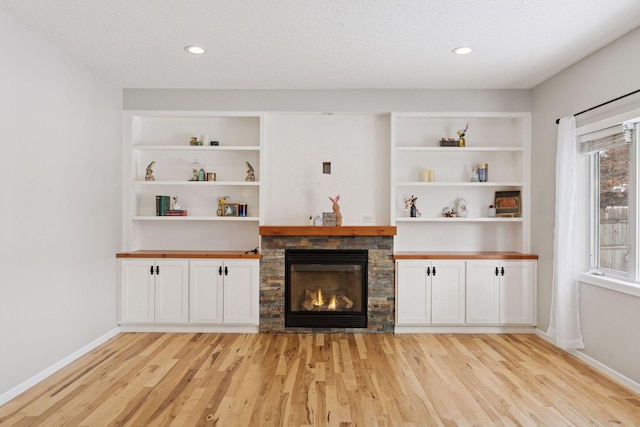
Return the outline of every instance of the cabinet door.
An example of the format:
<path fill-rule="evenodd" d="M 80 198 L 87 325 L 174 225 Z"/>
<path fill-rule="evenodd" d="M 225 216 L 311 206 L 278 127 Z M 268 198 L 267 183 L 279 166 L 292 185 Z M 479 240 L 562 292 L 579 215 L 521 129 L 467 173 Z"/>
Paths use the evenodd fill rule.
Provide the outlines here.
<path fill-rule="evenodd" d="M 500 307 L 499 276 L 496 275 L 495 271 L 499 264 L 497 261 L 468 261 L 466 268 L 466 324 L 499 324 L 500 318 Z"/>
<path fill-rule="evenodd" d="M 222 260 L 195 260 L 190 262 L 190 323 L 197 323 L 219 324 L 223 323 L 223 264 Z"/>
<path fill-rule="evenodd" d="M 422 325 L 431 323 L 431 284 L 426 274 L 427 268 L 431 263 L 424 261 L 405 260 L 401 261 L 397 261 L 396 268 L 397 276 L 396 297 L 397 323 L 400 325 Z"/>
<path fill-rule="evenodd" d="M 154 286 L 155 276 L 151 270 L 154 266 L 153 260 L 123 260 L 119 262 L 120 274 L 120 323 L 150 323 L 154 322 Z"/>
<path fill-rule="evenodd" d="M 155 320 L 159 323 L 186 323 L 188 320 L 188 261 L 176 260 L 160 260 L 155 262 L 157 267 L 155 278 Z"/>
<path fill-rule="evenodd" d="M 463 324 L 465 320 L 465 261 L 433 261 L 431 265 L 431 319 L 433 324 Z"/>
<path fill-rule="evenodd" d="M 257 325 L 259 322 L 259 261 L 255 260 L 226 260 L 223 267 L 224 287 L 224 323 L 237 324 L 246 324 Z"/>
<path fill-rule="evenodd" d="M 501 269 L 504 268 L 504 275 L 500 275 L 500 320 L 502 324 L 520 324 L 535 325 L 536 295 L 536 261 L 505 261 L 501 263 Z"/>

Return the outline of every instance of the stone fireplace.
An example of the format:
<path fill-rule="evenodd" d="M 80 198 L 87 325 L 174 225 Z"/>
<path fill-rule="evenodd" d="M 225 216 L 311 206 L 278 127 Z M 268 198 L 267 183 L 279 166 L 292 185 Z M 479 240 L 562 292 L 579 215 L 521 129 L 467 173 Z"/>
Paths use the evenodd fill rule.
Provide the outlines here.
<path fill-rule="evenodd" d="M 394 329 L 395 303 L 393 245 L 394 227 L 373 226 L 343 227 L 264 227 L 260 227 L 262 254 L 260 273 L 260 332 L 267 333 L 296 332 L 321 332 L 392 333 Z M 332 256 L 336 255 L 344 261 L 346 252 L 365 254 L 366 262 L 361 264 L 367 271 L 361 272 L 366 284 L 359 294 L 351 284 L 355 280 L 357 268 L 347 258 L 345 263 L 341 261 L 329 274 L 340 278 L 337 284 L 325 284 L 327 267 L 321 267 L 319 263 L 308 260 L 298 264 L 298 270 L 294 274 L 309 274 L 303 281 L 303 285 L 292 294 L 287 294 L 287 253 L 303 253 L 313 256 L 320 254 Z M 318 289 L 326 288 L 324 294 L 328 293 L 328 301 L 318 306 Z M 319 322 L 309 323 L 307 318 L 321 315 Z M 336 297 L 336 308 L 329 310 L 332 295 Z M 361 318 L 352 324 L 355 311 Z M 310 286 L 314 283 L 321 283 L 321 286 Z M 358 305 L 357 310 L 351 310 Z"/>

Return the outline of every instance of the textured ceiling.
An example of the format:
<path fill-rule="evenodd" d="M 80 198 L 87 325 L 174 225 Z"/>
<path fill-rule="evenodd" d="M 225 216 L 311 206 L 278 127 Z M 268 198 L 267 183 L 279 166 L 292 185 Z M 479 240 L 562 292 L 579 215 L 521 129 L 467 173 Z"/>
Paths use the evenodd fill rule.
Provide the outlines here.
<path fill-rule="evenodd" d="M 640 25 L 640 0 L 0 0 L 0 9 L 41 34 L 82 62 L 126 88 L 295 89 L 341 89 L 345 88 L 398 89 L 493 89 L 530 88 Z M 182 48 L 189 44 L 202 45 L 208 52 L 200 56 L 187 55 Z M 451 49 L 462 45 L 474 46 L 473 54 L 464 56 L 451 55 Z"/>

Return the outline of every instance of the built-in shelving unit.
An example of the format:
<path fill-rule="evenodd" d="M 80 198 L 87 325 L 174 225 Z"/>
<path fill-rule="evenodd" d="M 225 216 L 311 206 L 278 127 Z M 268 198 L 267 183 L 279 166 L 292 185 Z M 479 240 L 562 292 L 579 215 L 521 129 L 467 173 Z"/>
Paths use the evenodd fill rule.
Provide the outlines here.
<path fill-rule="evenodd" d="M 263 150 L 263 113 L 169 112 L 143 112 L 124 113 L 123 251 L 160 249 L 167 250 L 249 250 L 259 246 L 258 228 L 262 217 L 261 207 L 262 203 L 260 177 L 264 173 Z M 188 216 L 156 216 L 156 195 L 176 197 Z M 218 199 L 225 196 L 228 203 L 247 204 L 247 216 L 217 216 Z M 195 162 L 206 172 L 216 173 L 216 181 L 191 181 Z M 145 180 L 146 167 L 153 161 L 154 181 Z M 255 181 L 246 181 L 248 161 L 255 170 Z M 200 140 L 202 135 L 208 136 L 201 146 L 190 146 L 191 136 Z M 218 146 L 210 146 L 210 141 L 218 141 Z"/>
<path fill-rule="evenodd" d="M 479 113 L 391 113 L 391 225 L 397 225 L 398 233 L 395 243 L 395 251 L 509 251 L 528 252 L 530 244 L 530 113 Z M 520 191 L 521 213 L 516 217 L 488 217 L 488 206 L 494 202 L 495 191 Z M 467 200 L 467 217 L 443 217 L 441 211 L 459 197 Z M 463 128 L 469 123 L 465 147 L 438 147 L 438 141 L 442 138 L 456 137 L 456 131 Z M 488 182 L 470 182 L 472 167 L 481 162 L 488 165 Z M 417 197 L 418 217 L 410 217 L 403 201 L 412 196 Z M 422 182 L 421 169 L 431 169 L 435 175 L 433 182 Z"/>

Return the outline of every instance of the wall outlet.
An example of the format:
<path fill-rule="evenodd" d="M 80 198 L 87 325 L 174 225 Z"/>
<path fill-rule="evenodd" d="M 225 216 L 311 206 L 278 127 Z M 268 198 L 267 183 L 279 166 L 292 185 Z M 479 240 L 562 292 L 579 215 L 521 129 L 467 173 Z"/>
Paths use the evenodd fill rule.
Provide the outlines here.
<path fill-rule="evenodd" d="M 369 215 L 366 215 L 362 217 L 363 223 L 372 223 L 373 221 L 373 217 Z"/>

